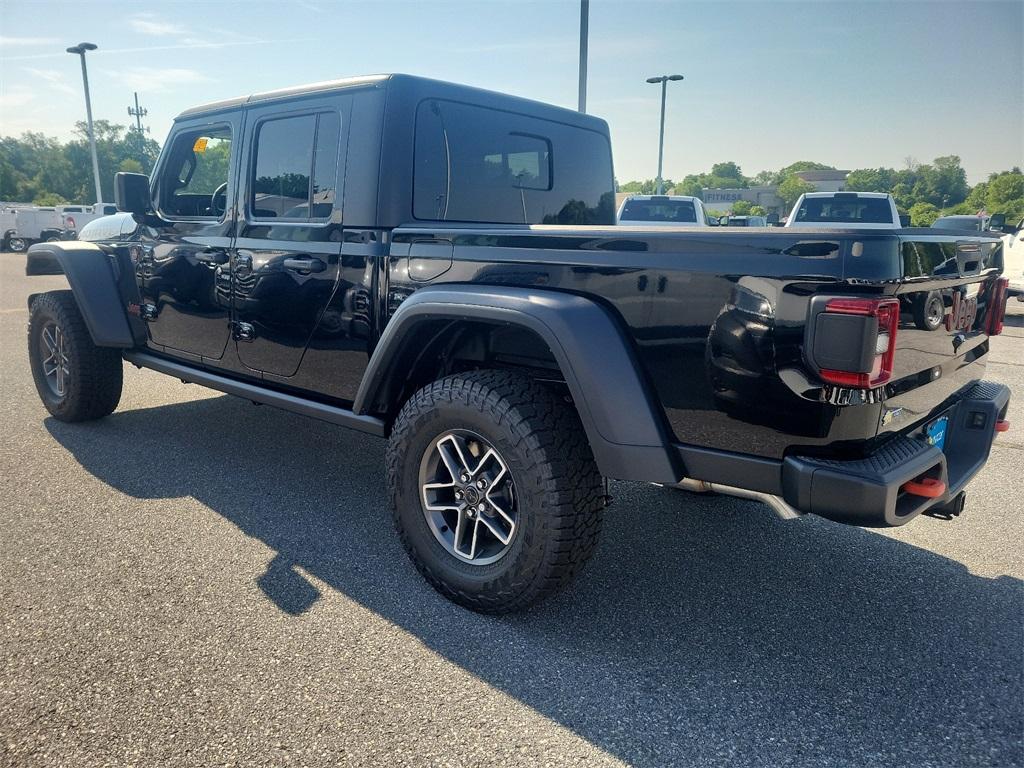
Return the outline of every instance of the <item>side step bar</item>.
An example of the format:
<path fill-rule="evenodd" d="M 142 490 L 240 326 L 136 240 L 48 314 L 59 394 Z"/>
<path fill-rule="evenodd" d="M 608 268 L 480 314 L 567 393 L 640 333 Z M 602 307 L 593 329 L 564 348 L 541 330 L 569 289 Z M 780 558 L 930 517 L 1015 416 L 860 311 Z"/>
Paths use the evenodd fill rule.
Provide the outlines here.
<path fill-rule="evenodd" d="M 123 359 L 141 368 L 147 368 L 193 383 L 258 403 L 270 405 L 292 412 L 381 437 L 385 436 L 385 423 L 376 417 L 355 414 L 350 410 L 305 399 L 174 362 L 146 353 L 130 350 L 123 353 Z"/>

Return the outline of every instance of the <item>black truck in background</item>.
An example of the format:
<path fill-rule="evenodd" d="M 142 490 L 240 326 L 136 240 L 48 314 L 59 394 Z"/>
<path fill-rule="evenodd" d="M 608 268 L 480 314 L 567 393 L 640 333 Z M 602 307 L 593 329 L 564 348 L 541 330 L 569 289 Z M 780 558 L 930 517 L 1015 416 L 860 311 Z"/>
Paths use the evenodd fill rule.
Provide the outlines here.
<path fill-rule="evenodd" d="M 118 207 L 133 214 L 129 227 L 115 221 L 103 241 L 38 244 L 28 254 L 27 273 L 65 272 L 72 290 L 30 295 L 29 353 L 37 390 L 52 416 L 67 421 L 95 420 L 112 412 L 120 400 L 123 362 L 387 438 L 387 486 L 400 536 L 418 570 L 444 595 L 476 611 L 503 612 L 524 607 L 561 585 L 586 561 L 597 541 L 609 477 L 760 499 L 784 517 L 807 513 L 861 526 L 899 526 L 924 513 L 951 519 L 963 508 L 965 486 L 984 464 L 996 433 L 1007 428 L 1008 388 L 981 380 L 991 336 L 1001 332 L 1006 290 L 998 238 L 928 230 L 650 229 L 615 226 L 612 156 L 605 121 L 540 103 L 416 77 L 393 75 L 343 80 L 230 100 L 191 109 L 177 117 L 152 177 L 118 174 Z M 921 296 L 941 296 L 941 322 L 922 329 L 910 309 Z"/>

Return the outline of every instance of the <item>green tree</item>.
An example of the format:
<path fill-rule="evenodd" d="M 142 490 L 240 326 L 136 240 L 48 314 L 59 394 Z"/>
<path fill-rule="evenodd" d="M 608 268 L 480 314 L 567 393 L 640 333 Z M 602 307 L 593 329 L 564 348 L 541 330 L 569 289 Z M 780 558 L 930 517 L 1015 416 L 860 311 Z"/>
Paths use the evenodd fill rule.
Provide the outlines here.
<path fill-rule="evenodd" d="M 620 192 L 624 192 L 632 194 L 637 194 L 650 195 L 657 194 L 657 179 L 648 179 L 643 181 L 631 181 L 621 185 Z M 670 179 L 663 179 L 663 190 L 665 195 L 677 185 Z"/>
<path fill-rule="evenodd" d="M 727 161 L 713 164 L 710 174 L 711 177 L 724 180 L 732 180 L 729 186 L 738 187 L 747 187 L 750 181 L 743 175 L 739 166 L 734 161 Z"/>
<path fill-rule="evenodd" d="M 910 220 L 911 226 L 918 227 L 928 227 L 939 217 L 940 213 L 939 209 L 931 203 L 922 201 L 914 204 L 909 210 Z"/>
<path fill-rule="evenodd" d="M 985 196 L 986 208 L 989 213 L 1007 213 L 1008 218 L 1022 215 L 1020 211 L 1024 200 L 1024 175 L 1018 169 L 997 175 L 988 182 Z"/>
<path fill-rule="evenodd" d="M 852 171 L 847 177 L 845 184 L 845 189 L 853 191 L 890 193 L 895 185 L 895 170 L 881 167 L 876 169 L 860 169 Z"/>
<path fill-rule="evenodd" d="M 19 137 L 0 137 L 0 200 L 25 202 L 57 196 L 63 200 L 84 203 L 94 202 L 95 191 L 90 150 L 84 124 L 79 123 L 72 141 L 65 143 L 39 133 L 28 132 Z M 159 145 L 150 139 L 140 138 L 137 134 L 128 135 L 123 127 L 98 119 L 94 124 L 101 181 L 106 201 L 113 198 L 113 174 L 124 167 L 149 172 L 159 152 Z"/>
<path fill-rule="evenodd" d="M 987 203 L 986 203 L 988 184 L 985 182 L 980 182 L 973 187 L 966 200 L 965 204 L 971 207 L 975 213 L 985 208 Z"/>
<path fill-rule="evenodd" d="M 737 200 L 732 203 L 731 210 L 732 215 L 742 216 L 743 215 L 750 215 L 752 211 L 753 205 L 750 201 L 744 200 Z"/>
<path fill-rule="evenodd" d="M 46 192 L 38 195 L 32 202 L 34 205 L 43 206 L 56 206 L 66 204 L 68 201 L 56 193 L 50 192 Z"/>
<path fill-rule="evenodd" d="M 792 207 L 802 194 L 815 191 L 815 186 L 795 175 L 789 175 L 778 185 L 777 194 L 783 201 L 787 209 Z"/>
<path fill-rule="evenodd" d="M 753 205 L 750 210 L 750 215 L 761 216 L 767 216 L 767 210 L 763 207 L 759 205 Z"/>
<path fill-rule="evenodd" d="M 133 158 L 127 158 L 118 165 L 118 171 L 123 172 L 140 173 L 144 172 L 141 162 Z"/>
<path fill-rule="evenodd" d="M 836 167 L 812 161 L 798 161 L 776 172 L 772 181 L 775 184 L 780 185 L 796 172 L 811 170 L 835 170 Z"/>

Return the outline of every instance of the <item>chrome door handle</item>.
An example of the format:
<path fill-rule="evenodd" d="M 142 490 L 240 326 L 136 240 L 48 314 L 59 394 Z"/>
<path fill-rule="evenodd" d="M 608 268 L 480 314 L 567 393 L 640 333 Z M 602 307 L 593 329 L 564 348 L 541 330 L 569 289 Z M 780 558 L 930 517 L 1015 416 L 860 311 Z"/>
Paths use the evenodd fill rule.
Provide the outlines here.
<path fill-rule="evenodd" d="M 196 253 L 194 258 L 199 262 L 211 265 L 222 265 L 228 262 L 229 256 L 226 250 L 222 248 L 209 247 Z"/>
<path fill-rule="evenodd" d="M 283 262 L 284 268 L 289 270 L 310 273 L 316 273 L 323 272 L 326 268 L 326 264 L 321 259 L 312 257 L 294 257 L 286 258 Z"/>

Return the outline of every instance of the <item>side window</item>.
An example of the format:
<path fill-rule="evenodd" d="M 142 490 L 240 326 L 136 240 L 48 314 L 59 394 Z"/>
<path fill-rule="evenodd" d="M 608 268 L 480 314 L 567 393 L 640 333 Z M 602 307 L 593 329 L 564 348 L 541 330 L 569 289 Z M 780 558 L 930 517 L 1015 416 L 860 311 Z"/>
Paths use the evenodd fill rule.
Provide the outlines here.
<path fill-rule="evenodd" d="M 415 127 L 413 217 L 422 220 L 524 224 L 614 224 L 614 200 L 610 148 L 604 135 L 539 118 L 438 99 L 427 99 L 418 106 Z"/>
<path fill-rule="evenodd" d="M 162 213 L 172 218 L 205 218 L 216 219 L 222 217 L 226 210 L 231 151 L 231 129 L 227 125 L 179 133 L 174 138 L 159 183 L 159 206 Z"/>
<path fill-rule="evenodd" d="M 249 206 L 251 214 L 256 220 L 275 219 L 298 221 L 325 220 L 331 217 L 335 204 L 337 180 L 337 167 L 340 133 L 340 116 L 336 113 L 323 113 L 268 120 L 258 125 L 255 143 L 255 158 L 249 183 L 250 195 Z"/>

